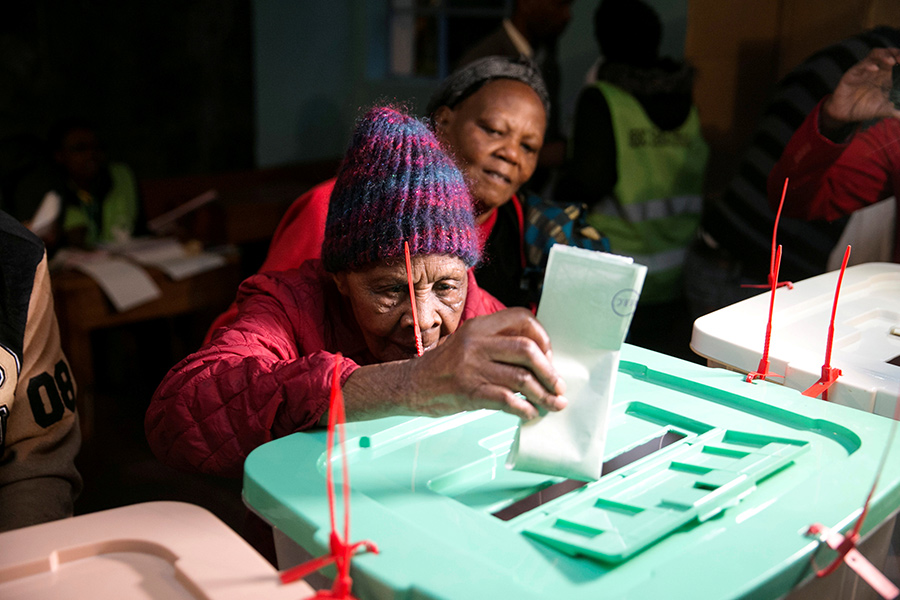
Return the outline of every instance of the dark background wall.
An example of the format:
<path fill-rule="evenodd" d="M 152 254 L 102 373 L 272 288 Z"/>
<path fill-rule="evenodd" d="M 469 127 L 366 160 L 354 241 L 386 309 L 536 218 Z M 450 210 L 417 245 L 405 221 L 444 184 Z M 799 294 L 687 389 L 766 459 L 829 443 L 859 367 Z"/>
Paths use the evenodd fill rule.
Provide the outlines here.
<path fill-rule="evenodd" d="M 140 180 L 244 170 L 340 158 L 359 110 L 378 101 L 398 101 L 418 111 L 438 84 L 438 79 L 386 76 L 390 0 L 123 0 L 13 0 L 0 3 L 0 172 L 15 160 L 12 136 L 23 135 L 42 138 L 54 119 L 74 113 L 98 120 L 111 157 L 131 164 Z M 598 1 L 577 0 L 573 5 L 573 19 L 560 42 L 563 101 L 570 113 L 585 73 L 598 55 L 590 21 Z M 684 46 L 687 0 L 651 0 L 666 24 L 663 52 L 680 56 Z"/>
<path fill-rule="evenodd" d="M 338 157 L 343 154 L 354 121 L 361 109 L 379 101 L 398 101 L 417 111 L 422 110 L 440 80 L 426 77 L 398 77 L 388 75 L 389 19 L 390 0 L 255 0 L 253 4 L 254 65 L 256 112 L 256 162 L 261 167 Z M 572 19 L 559 42 L 563 115 L 573 114 L 575 101 L 587 71 L 598 58 L 599 51 L 593 36 L 592 16 L 600 0 L 576 0 L 572 6 Z M 683 56 L 687 21 L 688 0 L 647 0 L 659 13 L 665 28 L 661 52 L 678 57 Z M 443 4 L 477 6 L 498 5 L 496 0 L 480 3 L 476 0 L 452 0 Z M 416 2 L 415 6 L 434 6 L 436 2 Z"/>
<path fill-rule="evenodd" d="M 21 134 L 43 136 L 53 119 L 68 115 L 82 115 L 98 121 L 111 156 L 129 162 L 141 179 L 244 169 L 254 166 L 254 104 L 251 0 L 223 0 L 130 2 L 74 0 L 29 0 L 0 3 L 0 140 Z"/>

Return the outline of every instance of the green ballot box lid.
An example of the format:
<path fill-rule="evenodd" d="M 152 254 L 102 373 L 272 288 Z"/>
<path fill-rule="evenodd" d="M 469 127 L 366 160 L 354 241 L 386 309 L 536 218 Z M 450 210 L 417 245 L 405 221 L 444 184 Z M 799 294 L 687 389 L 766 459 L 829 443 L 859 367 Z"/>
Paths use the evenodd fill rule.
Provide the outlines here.
<path fill-rule="evenodd" d="M 889 418 L 802 396 L 798 391 L 767 382 L 746 383 L 740 373 L 701 366 L 625 344 L 622 351 L 608 433 L 602 478 L 589 483 L 506 469 L 505 463 L 519 420 L 504 413 L 482 410 L 440 418 L 393 418 L 348 424 L 346 445 L 351 487 L 351 541 L 372 540 L 381 552 L 353 558 L 354 594 L 361 598 L 780 598 L 816 577 L 810 559 L 826 565 L 835 554 L 806 531 L 814 522 L 846 533 L 858 517 L 894 428 Z M 245 461 L 244 500 L 250 508 L 313 555 L 327 554 L 330 524 L 325 485 L 325 430 L 291 435 L 256 448 Z M 894 440 L 862 530 L 864 536 L 891 522 L 900 502 L 900 443 Z M 340 452 L 333 457 L 337 488 L 341 479 Z"/>

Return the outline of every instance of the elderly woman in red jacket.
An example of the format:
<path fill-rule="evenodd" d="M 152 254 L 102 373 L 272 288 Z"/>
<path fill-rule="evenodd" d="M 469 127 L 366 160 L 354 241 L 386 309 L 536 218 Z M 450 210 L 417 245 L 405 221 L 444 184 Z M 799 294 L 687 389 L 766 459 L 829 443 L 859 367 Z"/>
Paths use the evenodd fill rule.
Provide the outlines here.
<path fill-rule="evenodd" d="M 549 103 L 547 90 L 536 65 L 527 59 L 496 56 L 478 60 L 459 69 L 443 81 L 430 100 L 426 111 L 436 135 L 467 179 L 475 205 L 477 231 L 483 244 L 483 260 L 476 267 L 475 273 L 483 287 L 507 306 L 530 306 L 532 298 L 528 290 L 521 288 L 526 261 L 524 247 L 525 210 L 517 193 L 533 174 L 544 139 Z M 274 234 L 265 260 L 258 272 L 289 270 L 297 267 L 307 259 L 319 257 L 328 205 L 336 179 L 330 179 L 317 185 L 294 201 L 281 220 Z M 235 303 L 210 326 L 205 342 L 209 340 L 216 329 L 230 324 L 238 313 Z"/>
<path fill-rule="evenodd" d="M 255 447 L 277 437 L 325 423 L 336 352 L 343 354 L 340 377 L 348 419 L 359 420 L 395 415 L 445 415 L 468 409 L 495 408 L 527 418 L 537 417 L 539 407 L 554 411 L 565 407 L 564 385 L 549 361 L 550 345 L 546 333 L 526 308 L 507 309 L 477 284 L 471 269 L 481 257 L 472 201 L 462 175 L 431 132 L 420 121 L 390 108 L 375 108 L 359 121 L 331 197 L 320 259 L 307 260 L 299 269 L 255 275 L 241 284 L 238 315 L 232 326 L 218 329 L 208 344 L 172 368 L 156 391 L 146 417 L 146 434 L 157 457 L 173 466 L 222 475 L 239 475 L 246 455 Z M 408 243 L 423 355 L 419 358 L 404 256 L 404 243 Z"/>

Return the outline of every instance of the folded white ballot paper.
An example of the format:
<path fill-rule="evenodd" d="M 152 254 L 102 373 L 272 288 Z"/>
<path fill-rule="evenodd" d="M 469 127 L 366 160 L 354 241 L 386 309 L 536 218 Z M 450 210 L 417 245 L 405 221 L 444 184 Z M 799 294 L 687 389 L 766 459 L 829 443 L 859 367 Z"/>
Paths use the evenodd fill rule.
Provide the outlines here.
<path fill-rule="evenodd" d="M 600 478 L 608 423 L 621 347 L 628 330 L 643 285 L 647 267 L 633 263 L 632 258 L 556 244 L 550 251 L 537 317 L 550 336 L 553 349 L 553 365 L 566 381 L 568 406 L 561 411 L 547 414 L 530 421 L 520 423 L 507 462 L 509 468 L 588 481 Z"/>

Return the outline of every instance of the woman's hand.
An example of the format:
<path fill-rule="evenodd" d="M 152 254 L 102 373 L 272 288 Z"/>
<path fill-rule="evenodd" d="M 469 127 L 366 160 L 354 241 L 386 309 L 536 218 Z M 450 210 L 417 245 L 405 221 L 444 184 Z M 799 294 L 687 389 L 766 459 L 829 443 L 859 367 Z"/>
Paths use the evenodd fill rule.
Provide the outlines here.
<path fill-rule="evenodd" d="M 823 105 L 820 117 L 820 130 L 826 136 L 848 125 L 871 119 L 890 117 L 900 118 L 900 111 L 895 109 L 889 98 L 892 82 L 892 70 L 894 65 L 900 63 L 900 48 L 875 48 L 864 59 L 846 71 L 832 94 Z"/>
<path fill-rule="evenodd" d="M 446 415 L 465 410 L 485 408 L 501 410 L 528 419 L 536 418 L 541 410 L 558 411 L 566 406 L 564 382 L 550 363 L 550 341 L 545 331 L 528 310 L 515 308 L 466 321 L 458 330 L 420 358 L 360 368 L 349 377 L 343 387 L 349 418 L 354 412 L 354 407 L 376 409 L 372 403 L 378 403 L 385 412 L 365 415 L 358 414 L 356 418 L 370 418 L 392 414 Z"/>
<path fill-rule="evenodd" d="M 416 361 L 414 381 L 421 410 L 429 414 L 434 409 L 441 413 L 482 408 L 503 410 L 527 419 L 537 417 L 539 408 L 554 411 L 562 409 L 566 404 L 564 397 L 565 384 L 550 363 L 550 340 L 543 328 L 528 310 L 516 308 L 467 321 L 453 334 L 444 339 L 439 346 Z"/>

